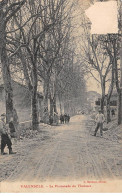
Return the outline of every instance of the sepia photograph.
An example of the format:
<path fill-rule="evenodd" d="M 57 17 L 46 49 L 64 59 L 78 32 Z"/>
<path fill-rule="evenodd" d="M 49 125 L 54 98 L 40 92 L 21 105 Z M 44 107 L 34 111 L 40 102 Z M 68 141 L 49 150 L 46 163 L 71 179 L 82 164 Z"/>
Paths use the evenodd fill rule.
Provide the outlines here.
<path fill-rule="evenodd" d="M 0 193 L 122 193 L 122 86 L 122 0 L 0 0 L 0 140 Z"/>

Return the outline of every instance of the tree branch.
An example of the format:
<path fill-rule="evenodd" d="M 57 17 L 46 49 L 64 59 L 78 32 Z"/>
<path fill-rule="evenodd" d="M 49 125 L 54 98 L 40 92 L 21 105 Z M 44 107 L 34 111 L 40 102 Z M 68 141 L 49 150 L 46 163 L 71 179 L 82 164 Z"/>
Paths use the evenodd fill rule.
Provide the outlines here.
<path fill-rule="evenodd" d="M 17 5 L 19 6 L 13 10 L 12 9 L 13 6 L 12 5 L 10 6 L 12 11 L 11 15 L 10 13 L 8 17 L 6 17 L 5 22 L 6 23 L 19 11 L 21 7 L 25 4 L 26 0 L 21 1 L 19 4 L 19 1 Z M 15 4 L 16 4 L 16 3 L 15 2 Z"/>

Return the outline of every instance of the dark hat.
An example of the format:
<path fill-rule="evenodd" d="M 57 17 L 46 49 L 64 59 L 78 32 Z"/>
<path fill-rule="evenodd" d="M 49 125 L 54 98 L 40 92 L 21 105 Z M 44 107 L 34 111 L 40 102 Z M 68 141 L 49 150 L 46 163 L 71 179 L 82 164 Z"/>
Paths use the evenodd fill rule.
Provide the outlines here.
<path fill-rule="evenodd" d="M 6 114 L 4 113 L 2 114 L 0 115 L 2 116 L 6 116 Z"/>

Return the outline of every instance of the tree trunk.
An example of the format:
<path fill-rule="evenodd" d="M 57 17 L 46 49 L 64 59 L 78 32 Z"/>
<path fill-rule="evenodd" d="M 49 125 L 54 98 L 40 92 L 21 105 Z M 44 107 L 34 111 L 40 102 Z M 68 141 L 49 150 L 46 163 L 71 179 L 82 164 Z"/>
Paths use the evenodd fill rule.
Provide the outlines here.
<path fill-rule="evenodd" d="M 62 114 L 62 104 L 61 99 L 61 95 L 59 93 L 59 98 L 60 110 L 60 114 Z"/>
<path fill-rule="evenodd" d="M 119 116 L 118 120 L 118 124 L 122 124 L 122 37 L 121 35 L 120 41 L 121 45 L 120 46 L 120 74 L 121 74 L 120 78 L 121 76 L 120 81 L 120 88 L 119 99 L 119 103 L 118 108 L 119 106 L 119 111 L 118 116 Z M 121 18 L 121 27 L 120 31 L 122 34 L 122 15 Z M 122 2 L 121 4 L 121 9 L 122 7 Z M 122 8 L 121 10 L 121 15 L 122 13 Z"/>
<path fill-rule="evenodd" d="M 3 49 L 3 53 L 1 58 L 2 66 L 2 71 L 4 86 L 5 94 L 6 110 L 6 122 L 9 122 L 11 116 L 13 116 L 13 92 L 11 84 L 11 79 L 10 70 L 7 58 L 6 49 Z"/>
<path fill-rule="evenodd" d="M 37 105 L 37 94 L 36 89 L 33 89 L 32 94 L 32 98 L 31 96 L 32 102 L 32 129 L 34 130 L 38 130 L 38 114 L 37 110 L 38 112 Z"/>
<path fill-rule="evenodd" d="M 58 115 L 57 111 L 56 98 L 56 94 L 54 94 L 53 102 L 54 114 L 54 121 L 57 125 L 58 123 Z"/>
<path fill-rule="evenodd" d="M 122 90 L 121 88 L 118 94 L 118 125 L 122 124 Z"/>
<path fill-rule="evenodd" d="M 33 83 L 32 98 L 32 126 L 33 130 L 38 130 L 38 111 L 37 96 L 37 71 L 36 62 L 33 63 L 32 78 Z"/>
<path fill-rule="evenodd" d="M 120 51 L 119 56 L 120 54 L 120 78 L 121 76 L 120 81 L 120 90 L 118 98 L 119 99 L 118 102 L 119 103 L 118 106 L 119 110 L 118 108 L 118 124 L 122 124 L 122 37 L 121 35 L 120 38 Z M 119 7 L 118 5 L 120 12 L 120 20 L 119 31 L 120 35 L 122 34 L 122 4 L 120 1 Z"/>
<path fill-rule="evenodd" d="M 2 73 L 4 85 L 5 94 L 6 110 L 6 119 L 7 123 L 9 121 L 11 116 L 13 116 L 13 92 L 11 84 L 11 80 L 10 69 L 7 55 L 6 48 L 6 39 L 5 34 L 6 36 L 6 30 L 4 22 L 4 18 L 3 13 L 1 8 L 0 13 L 0 59 L 2 67 Z"/>
<path fill-rule="evenodd" d="M 30 92 L 32 91 L 33 87 L 31 83 L 31 82 L 28 71 L 27 64 L 24 54 L 20 48 L 18 52 L 18 56 L 20 59 L 23 67 L 23 71 L 26 83 Z"/>
<path fill-rule="evenodd" d="M 53 105 L 54 109 L 54 112 L 57 113 L 57 109 L 56 100 L 56 95 L 54 95 Z"/>
<path fill-rule="evenodd" d="M 51 96 L 50 97 L 50 116 L 53 117 L 53 100 Z"/>
<path fill-rule="evenodd" d="M 106 106 L 107 112 L 107 122 L 108 124 L 111 120 L 110 113 L 110 99 L 108 97 L 107 100 Z"/>
<path fill-rule="evenodd" d="M 119 86 L 118 68 L 117 60 L 117 56 L 116 52 L 117 42 L 115 41 L 113 46 L 114 50 L 114 61 L 115 69 L 115 73 L 116 87 L 118 95 L 118 124 L 119 126 L 122 122 L 122 95 L 121 82 Z M 122 66 L 121 64 L 120 66 Z"/>
<path fill-rule="evenodd" d="M 57 106 L 57 75 L 55 75 L 55 79 L 54 88 L 54 94 L 53 101 L 54 115 L 54 120 L 57 125 L 58 123 L 58 119 Z"/>
<path fill-rule="evenodd" d="M 104 96 L 102 96 L 101 101 L 101 110 L 103 114 L 104 112 Z"/>
<path fill-rule="evenodd" d="M 111 82 L 108 92 L 107 99 L 107 103 L 106 107 L 107 111 L 107 122 L 108 124 L 111 120 L 110 113 L 110 101 L 113 90 L 114 84 L 114 68 L 115 70 L 114 66 L 114 62 L 112 65 L 112 75 Z"/>
<path fill-rule="evenodd" d="M 102 92 L 101 105 L 101 110 L 103 114 L 104 112 L 104 108 L 105 94 L 105 77 L 103 77 L 101 87 L 102 85 Z"/>
<path fill-rule="evenodd" d="M 44 82 L 44 114 L 43 119 L 44 123 L 49 123 L 49 119 L 48 106 L 48 99 L 49 85 L 49 78 L 47 78 Z"/>
<path fill-rule="evenodd" d="M 47 96 L 44 96 L 44 114 L 43 119 L 44 123 L 48 123 L 49 121 L 48 107 L 48 100 Z"/>
<path fill-rule="evenodd" d="M 19 125 L 19 121 L 16 109 L 14 107 L 13 112 L 13 120 L 15 128 L 17 134 L 17 138 L 19 141 L 20 137 L 20 132 Z"/>

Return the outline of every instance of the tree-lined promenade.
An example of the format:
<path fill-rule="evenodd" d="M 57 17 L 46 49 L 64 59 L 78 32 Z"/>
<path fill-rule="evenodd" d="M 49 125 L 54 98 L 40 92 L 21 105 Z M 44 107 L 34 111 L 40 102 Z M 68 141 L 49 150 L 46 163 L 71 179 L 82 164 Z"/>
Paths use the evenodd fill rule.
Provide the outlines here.
<path fill-rule="evenodd" d="M 118 99 L 118 124 L 121 124 L 122 114 L 122 96 L 120 80 L 120 70 L 121 61 L 120 56 L 121 24 L 121 13 L 119 16 L 119 28 L 120 30 L 118 34 L 98 35 L 91 35 L 90 33 L 89 20 L 86 18 L 84 9 L 81 14 L 82 20 L 77 21 L 77 9 L 79 14 L 78 1 L 58 0 L 17 0 L 19 1 L 11 0 L 1 0 L 0 5 L 0 60 L 5 92 L 5 99 L 7 123 L 13 115 L 15 108 L 11 81 L 14 75 L 24 82 L 28 89 L 31 95 L 31 106 L 32 126 L 33 130 L 37 130 L 39 121 L 38 114 L 37 93 L 39 86 L 43 84 L 43 100 L 44 104 L 43 111 L 43 122 L 48 123 L 50 117 L 53 118 L 57 116 L 57 100 L 60 104 L 60 113 L 62 113 L 62 104 L 67 107 L 72 107 L 75 113 L 78 108 L 82 108 L 86 101 L 86 82 L 85 80 L 86 74 L 88 79 L 92 77 L 101 88 L 101 109 L 104 113 L 105 97 L 107 97 L 106 105 L 107 111 L 107 122 L 110 123 L 110 101 L 113 90 L 116 87 Z M 118 13 L 120 9 L 118 5 Z"/>
<path fill-rule="evenodd" d="M 35 1 L 31 0 L 15 1 L 6 1 L 4 0 L 0 2 L 1 10 L 0 34 L 1 42 L 0 56 L 1 62 L 3 79 L 4 83 L 6 107 L 7 121 L 13 116 L 14 102 L 12 84 L 11 86 L 12 74 L 11 69 L 14 70 L 14 73 L 23 72 L 22 77 L 30 92 L 31 92 L 32 116 L 32 126 L 36 131 L 38 124 L 37 90 L 41 80 L 44 84 L 44 103 L 43 120 L 46 124 L 49 120 L 49 115 L 54 116 L 57 111 L 56 104 L 58 99 L 62 102 L 73 98 L 77 96 L 79 97 L 85 93 L 85 84 L 83 72 L 80 68 L 81 64 L 77 56 L 77 52 L 74 46 L 75 42 L 75 38 L 73 37 L 72 14 L 75 4 L 66 0 L 46 0 L 41 1 L 39 0 Z M 48 100 L 50 100 L 50 111 L 48 111 Z M 83 104 L 83 100 L 81 98 L 81 104 Z"/>

